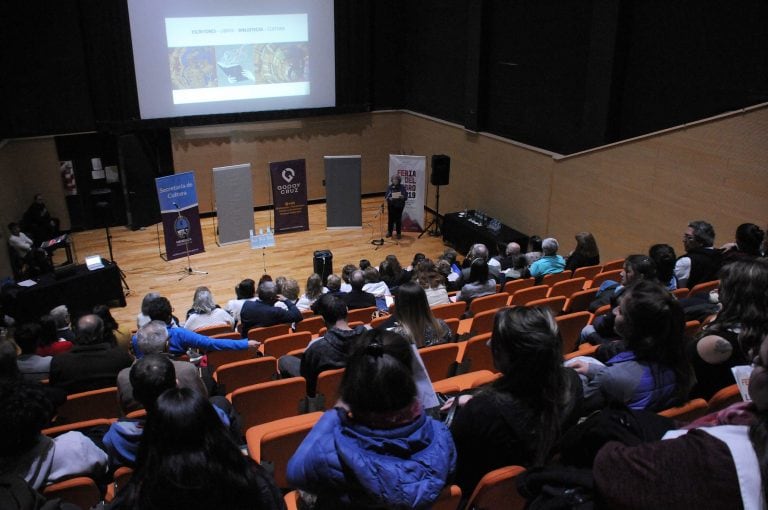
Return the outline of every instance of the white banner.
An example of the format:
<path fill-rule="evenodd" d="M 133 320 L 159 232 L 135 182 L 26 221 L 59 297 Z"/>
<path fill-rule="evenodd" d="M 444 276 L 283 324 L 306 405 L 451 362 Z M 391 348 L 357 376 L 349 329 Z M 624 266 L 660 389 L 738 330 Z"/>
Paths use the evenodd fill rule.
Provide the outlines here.
<path fill-rule="evenodd" d="M 393 175 L 399 175 L 408 195 L 402 218 L 402 231 L 420 232 L 424 230 L 425 222 L 425 213 L 424 213 L 426 190 L 425 174 L 426 170 L 426 156 L 390 155 L 389 163 L 388 184 Z"/>

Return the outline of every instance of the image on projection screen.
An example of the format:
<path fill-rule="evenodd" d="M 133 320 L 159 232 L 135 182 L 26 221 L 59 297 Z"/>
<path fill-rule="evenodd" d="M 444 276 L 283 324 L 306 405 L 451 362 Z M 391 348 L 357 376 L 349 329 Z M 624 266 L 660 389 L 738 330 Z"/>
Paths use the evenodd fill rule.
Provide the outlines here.
<path fill-rule="evenodd" d="M 333 0 L 291 0 L 254 2 L 243 0 L 233 0 L 224 4 L 194 0 L 159 2 L 152 0 L 128 0 L 129 14 L 141 118 L 154 118 L 270 110 L 335 107 L 335 79 L 333 33 Z"/>

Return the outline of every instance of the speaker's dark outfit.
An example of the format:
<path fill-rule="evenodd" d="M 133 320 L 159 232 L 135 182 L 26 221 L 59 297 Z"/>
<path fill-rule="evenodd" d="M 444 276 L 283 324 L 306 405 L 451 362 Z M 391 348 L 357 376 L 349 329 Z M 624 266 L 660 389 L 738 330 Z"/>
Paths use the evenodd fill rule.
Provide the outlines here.
<path fill-rule="evenodd" d="M 388 207 L 388 217 L 387 236 L 390 237 L 395 230 L 399 237 L 401 233 L 401 218 L 405 205 L 407 194 L 405 187 L 402 183 L 398 185 L 390 184 L 387 189 L 385 196 Z M 395 197 L 398 192 L 400 194 L 399 199 Z"/>

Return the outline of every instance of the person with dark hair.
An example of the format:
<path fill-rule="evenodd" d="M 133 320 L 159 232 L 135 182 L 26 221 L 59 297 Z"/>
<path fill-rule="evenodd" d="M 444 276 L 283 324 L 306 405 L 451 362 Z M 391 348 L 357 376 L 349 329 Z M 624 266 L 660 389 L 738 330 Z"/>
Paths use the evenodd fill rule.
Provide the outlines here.
<path fill-rule="evenodd" d="M 578 268 L 583 267 L 592 266 L 600 264 L 600 260 L 599 251 L 594 236 L 589 232 L 580 232 L 575 235 L 577 245 L 573 252 L 568 256 L 565 268 L 566 271 L 572 271 Z"/>
<path fill-rule="evenodd" d="M 353 347 L 340 388 L 341 402 L 333 409 L 325 412 L 303 441 L 288 463 L 287 476 L 291 485 L 316 498 L 313 508 L 430 508 L 450 478 L 455 466 L 456 456 L 453 441 L 446 426 L 425 414 L 417 397 L 417 388 L 412 371 L 413 351 L 408 341 L 393 332 L 372 330 L 360 338 Z"/>
<path fill-rule="evenodd" d="M 77 476 L 90 476 L 102 482 L 106 474 L 107 455 L 82 433 L 73 431 L 51 438 L 41 434 L 41 430 L 48 425 L 53 415 L 54 409 L 42 386 L 11 380 L 1 380 L 0 385 L 0 441 L 0 473 L 19 475 L 36 490 L 42 490 L 46 485 Z"/>
<path fill-rule="evenodd" d="M 490 265 L 490 254 L 486 245 L 481 243 L 475 243 L 470 249 L 463 262 L 463 268 L 460 273 L 459 288 L 469 282 L 473 281 L 470 274 L 472 265 L 475 261 L 484 261 L 488 266 L 488 272 L 490 276 L 495 282 L 500 283 L 503 278 L 500 269 L 500 264 Z"/>
<path fill-rule="evenodd" d="M 322 316 L 327 328 L 325 335 L 310 342 L 300 359 L 294 356 L 282 356 L 279 361 L 279 370 L 282 377 L 301 376 L 305 378 L 307 386 L 307 394 L 310 398 L 315 396 L 317 378 L 322 371 L 346 367 L 350 345 L 358 338 L 367 331 L 368 327 L 361 325 L 351 328 L 347 322 L 347 307 L 343 300 L 330 294 L 323 294 L 314 304 L 312 308 L 315 313 Z"/>
<path fill-rule="evenodd" d="M 656 265 L 653 259 L 648 256 L 640 254 L 634 254 L 626 257 L 620 275 L 620 281 L 608 280 L 604 281 L 600 286 L 596 295 L 596 299 L 591 302 L 588 308 L 590 312 L 594 312 L 599 308 L 607 304 L 617 305 L 617 300 L 626 287 L 635 281 L 643 279 L 658 281 L 657 274 Z"/>
<path fill-rule="evenodd" d="M 44 202 L 42 194 L 39 193 L 34 195 L 33 201 L 25 212 L 22 221 L 24 228 L 29 230 L 35 240 L 38 244 L 58 236 L 60 231 L 60 220 L 51 216 Z"/>
<path fill-rule="evenodd" d="M 104 341 L 113 346 L 116 346 L 130 353 L 131 343 L 131 336 L 130 332 L 121 327 L 113 317 L 108 306 L 104 305 L 96 305 L 93 309 L 93 313 L 101 318 L 104 324 Z"/>
<path fill-rule="evenodd" d="M 187 388 L 171 388 L 160 394 L 146 420 L 131 480 L 117 496 L 110 508 L 116 510 L 182 508 L 186 510 L 207 510 L 218 508 L 231 510 L 284 509 L 285 505 L 280 492 L 269 475 L 249 457 L 242 454 L 236 443 L 232 440 L 215 409 L 204 397 Z"/>
<path fill-rule="evenodd" d="M 381 280 L 391 289 L 396 287 L 403 283 L 404 272 L 401 264 L 398 259 L 393 253 L 385 257 L 384 261 L 381 262 L 379 266 L 379 272 Z"/>
<path fill-rule="evenodd" d="M 543 256 L 542 247 L 542 243 L 543 241 L 541 237 L 537 235 L 532 235 L 529 239 L 527 252 L 525 254 L 526 259 L 529 266 L 538 260 Z"/>
<path fill-rule="evenodd" d="M 363 271 L 365 280 L 363 291 L 372 294 L 375 298 L 377 309 L 384 311 L 388 310 L 387 298 L 391 299 L 392 294 L 387 284 L 380 279 L 378 270 L 373 267 L 369 267 Z"/>
<path fill-rule="evenodd" d="M 265 327 L 283 323 L 288 324 L 299 322 L 303 319 L 302 313 L 293 302 L 277 292 L 277 288 L 275 282 L 262 282 L 258 288 L 258 300 L 245 302 L 241 310 L 242 334 L 245 339 L 249 330 L 255 327 Z M 286 308 L 275 306 L 278 302 L 283 303 Z"/>
<path fill-rule="evenodd" d="M 726 244 L 721 247 L 723 251 L 723 265 L 737 260 L 752 259 L 763 256 L 762 249 L 765 233 L 759 226 L 752 223 L 745 223 L 738 226 L 735 235 L 735 242 Z"/>
<path fill-rule="evenodd" d="M 714 248 L 715 232 L 713 227 L 710 223 L 698 220 L 690 222 L 683 236 L 683 242 L 686 252 L 676 261 L 675 272 L 679 288 L 691 288 L 700 283 L 716 280 L 718 271 L 722 263 L 722 254 L 720 250 Z"/>
<path fill-rule="evenodd" d="M 393 331 L 403 336 L 419 348 L 452 341 L 453 334 L 449 326 L 442 320 L 434 317 L 428 303 L 424 289 L 416 282 L 410 282 L 400 286 L 397 298 L 395 302 L 395 323 Z"/>
<path fill-rule="evenodd" d="M 426 295 L 429 307 L 441 304 L 447 304 L 451 302 L 448 293 L 446 285 L 446 278 L 438 270 L 435 264 L 430 259 L 426 259 L 420 262 L 416 269 L 416 277 L 415 281 L 423 288 Z"/>
<path fill-rule="evenodd" d="M 366 283 L 364 271 L 356 270 L 350 275 L 350 283 L 351 289 L 348 293 L 343 293 L 341 297 L 349 309 L 356 309 L 372 307 L 377 305 L 376 297 L 372 294 L 363 290 Z"/>
<path fill-rule="evenodd" d="M 649 251 L 649 255 L 654 261 L 656 265 L 657 275 L 659 281 L 666 286 L 668 290 L 672 291 L 677 289 L 677 280 L 674 273 L 674 270 L 677 257 L 675 253 L 674 248 L 667 244 L 655 244 L 650 247 Z"/>
<path fill-rule="evenodd" d="M 54 356 L 71 350 L 74 344 L 70 341 L 64 339 L 59 336 L 54 318 L 49 314 L 44 314 L 40 319 L 39 323 L 41 328 L 38 340 L 38 346 L 35 353 L 41 356 Z"/>
<path fill-rule="evenodd" d="M 133 361 L 133 357 L 123 349 L 111 346 L 104 341 L 104 326 L 101 318 L 92 314 L 81 317 L 78 321 L 75 341 L 75 345 L 71 351 L 53 357 L 50 369 L 50 385 L 65 390 L 70 394 L 115 386 L 117 375 L 122 369 L 130 366 Z"/>
<path fill-rule="evenodd" d="M 729 408 L 719 413 L 716 421 L 711 424 L 667 432 L 663 440 L 631 446 L 611 441 L 599 451 L 594 461 L 593 470 L 596 493 L 604 508 L 640 509 L 661 508 L 764 508 L 768 497 L 768 368 L 768 337 L 764 337 L 760 346 L 751 351 L 753 368 L 749 383 L 749 392 L 752 402 L 737 404 L 743 412 L 738 413 Z"/>
<path fill-rule="evenodd" d="M 296 305 L 302 311 L 311 310 L 312 306 L 322 295 L 329 291 L 323 285 L 322 279 L 320 275 L 315 272 L 308 277 L 305 288 L 305 292 L 299 299 Z"/>
<path fill-rule="evenodd" d="M 26 323 L 16 328 L 14 335 L 14 340 L 21 350 L 21 354 L 17 357 L 17 364 L 24 380 L 37 382 L 48 379 L 52 357 L 48 356 L 40 356 L 36 354 L 37 347 L 41 329 L 39 325 L 34 323 Z"/>
<path fill-rule="evenodd" d="M 148 306 L 148 313 L 151 320 L 164 322 L 168 331 L 168 345 L 167 352 L 174 356 L 184 355 L 190 349 L 200 349 L 204 351 L 217 350 L 244 350 L 250 347 L 258 347 L 259 342 L 252 340 L 245 340 L 217 339 L 205 336 L 173 325 L 172 306 L 166 297 L 158 297 L 150 302 Z M 137 343 L 137 339 L 135 335 L 132 340 L 133 351 L 137 358 L 143 357 L 143 353 Z"/>
<path fill-rule="evenodd" d="M 738 260 L 724 266 L 720 272 L 719 299 L 722 306 L 715 319 L 705 325 L 697 340 L 689 345 L 688 354 L 694 369 L 697 381 L 691 392 L 691 398 L 700 398 L 708 399 L 719 390 L 734 383 L 734 378 L 731 372 L 732 366 L 749 364 L 751 351 L 755 350 L 768 333 L 768 261 L 757 260 Z"/>
<path fill-rule="evenodd" d="M 369 260 L 367 259 L 360 259 L 359 263 L 358 265 L 360 269 L 364 271 L 368 268 L 372 266 Z"/>
<path fill-rule="evenodd" d="M 350 292 L 352 288 L 350 282 L 351 275 L 359 268 L 353 264 L 347 264 L 343 266 L 341 276 L 343 282 L 340 288 L 341 292 Z"/>
<path fill-rule="evenodd" d="M 225 308 L 232 316 L 236 325 L 240 322 L 240 314 L 243 304 L 247 301 L 252 301 L 256 299 L 256 285 L 254 280 L 249 278 L 244 279 L 235 287 L 236 299 L 229 300 Z"/>
<path fill-rule="evenodd" d="M 476 258 L 471 264 L 468 278 L 456 297 L 456 301 L 466 301 L 469 303 L 473 298 L 489 295 L 496 292 L 496 282 L 493 278 L 489 278 L 489 271 L 487 261 L 481 258 Z"/>
<path fill-rule="evenodd" d="M 619 300 L 619 305 L 615 310 L 615 329 L 625 343 L 626 350 L 614 356 L 604 364 L 594 359 L 581 357 L 570 360 L 567 364 L 584 377 L 585 408 L 590 411 L 602 408 L 612 402 L 620 402 L 633 409 L 642 409 L 657 412 L 676 405 L 682 405 L 687 399 L 692 380 L 690 367 L 685 357 L 683 334 L 685 323 L 682 307 L 672 294 L 655 281 L 638 280 L 626 289 Z"/>
<path fill-rule="evenodd" d="M 149 306 L 152 301 L 162 296 L 156 292 L 149 292 L 142 299 L 140 312 L 137 316 L 137 329 L 142 327 L 152 320 L 149 316 Z"/>
<path fill-rule="evenodd" d="M 465 495 L 470 493 L 484 474 L 494 469 L 509 465 L 540 466 L 546 463 L 562 432 L 575 423 L 581 412 L 582 385 L 577 374 L 571 369 L 562 366 L 561 341 L 556 322 L 548 308 L 502 308 L 496 315 L 490 343 L 495 367 L 502 372 L 502 377 L 470 399 L 457 413 L 451 428 L 458 454 L 456 481 Z"/>
<path fill-rule="evenodd" d="M 393 229 L 396 233 L 397 240 L 401 238 L 401 222 L 403 213 L 408 195 L 404 185 L 401 182 L 401 177 L 398 175 L 393 175 L 390 180 L 390 185 L 388 186 L 384 197 L 387 204 L 388 219 L 387 224 L 387 232 L 386 237 L 392 237 Z"/>

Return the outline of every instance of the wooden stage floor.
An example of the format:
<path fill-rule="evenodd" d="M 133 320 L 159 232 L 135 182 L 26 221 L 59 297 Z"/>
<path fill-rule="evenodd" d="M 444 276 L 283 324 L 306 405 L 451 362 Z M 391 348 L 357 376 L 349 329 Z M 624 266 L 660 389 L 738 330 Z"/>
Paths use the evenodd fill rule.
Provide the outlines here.
<path fill-rule="evenodd" d="M 160 249 L 158 245 L 156 225 L 134 232 L 125 227 L 111 228 L 114 259 L 125 274 L 130 290 L 125 308 L 112 308 L 112 314 L 124 327 L 134 327 L 142 298 L 147 292 L 156 291 L 169 298 L 179 317 L 191 307 L 195 287 L 204 286 L 210 288 L 217 303 L 223 306 L 230 299 L 235 297 L 234 286 L 245 277 L 257 280 L 265 271 L 274 278 L 283 275 L 297 280 L 303 293 L 307 277 L 313 272 L 313 251 L 327 249 L 333 253 L 333 271 L 338 274 L 345 263 L 356 263 L 365 258 L 376 266 L 389 254 L 395 254 L 403 265 L 407 267 L 415 253 L 421 252 L 434 259 L 445 249 L 441 238 L 424 235 L 418 240 L 418 232 L 404 232 L 401 241 L 386 239 L 382 247 L 373 246 L 370 241 L 381 237 L 378 214 L 383 201 L 380 197 L 362 200 L 363 228 L 327 230 L 325 221 L 326 213 L 325 204 L 309 205 L 309 231 L 276 235 L 276 246 L 262 250 L 252 250 L 248 242 L 217 246 L 214 234 L 215 218 L 201 219 L 206 252 L 190 256 L 191 268 L 206 271 L 207 275 L 194 274 L 179 280 L 187 266 L 186 257 L 170 261 L 162 260 L 160 253 L 165 251 L 161 224 L 159 229 Z M 77 258 L 80 263 L 89 255 L 109 256 L 105 229 L 73 233 Z M 257 230 L 270 224 L 271 211 L 259 211 L 254 214 Z M 381 223 L 386 234 L 386 211 Z M 431 214 L 426 214 L 427 221 L 431 221 Z"/>

